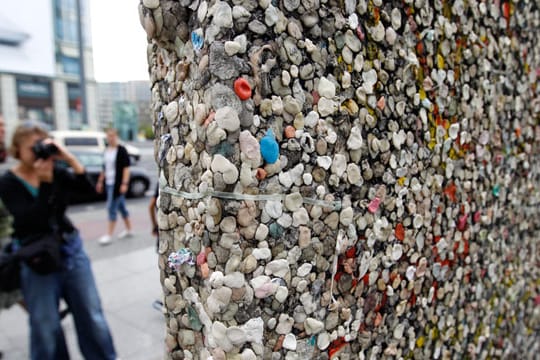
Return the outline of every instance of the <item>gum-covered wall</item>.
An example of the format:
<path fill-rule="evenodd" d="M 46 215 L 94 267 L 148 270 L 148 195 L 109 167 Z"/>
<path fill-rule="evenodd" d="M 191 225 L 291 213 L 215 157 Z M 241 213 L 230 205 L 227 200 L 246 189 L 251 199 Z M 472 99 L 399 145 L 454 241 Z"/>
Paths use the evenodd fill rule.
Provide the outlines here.
<path fill-rule="evenodd" d="M 147 34 L 156 158 L 160 168 L 159 247 L 166 326 L 167 359 L 533 359 L 540 350 L 539 150 L 540 90 L 539 1 L 504 1 L 258 0 L 204 1 L 140 0 L 140 21 Z"/>

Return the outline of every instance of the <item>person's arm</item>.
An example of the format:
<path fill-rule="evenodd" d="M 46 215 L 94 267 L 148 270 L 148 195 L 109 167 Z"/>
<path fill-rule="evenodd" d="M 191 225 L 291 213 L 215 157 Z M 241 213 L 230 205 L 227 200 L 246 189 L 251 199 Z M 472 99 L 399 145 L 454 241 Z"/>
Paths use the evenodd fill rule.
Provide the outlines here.
<path fill-rule="evenodd" d="M 148 209 L 152 226 L 152 235 L 157 236 L 158 234 L 158 229 L 156 212 L 156 208 L 157 198 L 153 195 L 150 200 Z"/>
<path fill-rule="evenodd" d="M 98 177 L 97 181 L 96 182 L 96 191 L 100 193 L 102 192 L 103 188 L 104 176 L 103 172 L 101 172 Z"/>
<path fill-rule="evenodd" d="M 58 153 L 55 157 L 55 159 L 64 161 L 73 171 L 71 172 L 61 168 L 56 168 L 54 175 L 61 182 L 61 186 L 65 186 L 81 192 L 91 192 L 95 191 L 94 187 L 87 176 L 85 168 L 76 157 L 68 149 L 57 142 L 49 139 L 45 141 L 54 143 L 58 149 Z"/>
<path fill-rule="evenodd" d="M 99 195 L 100 194 L 103 192 L 105 181 L 105 165 L 103 165 L 103 168 L 102 168 L 96 181 L 96 191 Z"/>
<path fill-rule="evenodd" d="M 43 141 L 45 143 L 51 143 L 55 145 L 57 149 L 57 153 L 53 157 L 54 160 L 61 160 L 65 162 L 68 166 L 72 168 L 74 173 L 79 175 L 85 173 L 85 168 L 71 152 L 65 147 L 58 142 L 52 139 L 48 138 Z"/>
<path fill-rule="evenodd" d="M 129 187 L 130 171 L 130 160 L 126 148 L 120 145 L 118 148 L 118 155 L 117 160 L 119 163 L 119 168 L 121 168 L 122 173 L 120 179 L 120 185 L 119 190 L 121 194 L 127 193 Z"/>
<path fill-rule="evenodd" d="M 158 236 L 158 229 L 159 231 L 157 220 L 157 202 L 159 195 L 159 183 L 157 183 L 155 187 L 155 190 L 153 195 L 150 200 L 149 205 L 149 210 L 150 218 L 152 225 L 152 235 L 154 236 Z"/>
<path fill-rule="evenodd" d="M 67 153 L 64 159 L 67 163 L 73 170 L 74 174 L 78 175 L 85 174 L 85 168 L 78 160 L 75 156 L 70 153 Z"/>
<path fill-rule="evenodd" d="M 60 183 L 61 188 L 68 188 L 74 191 L 82 193 L 93 193 L 97 191 L 93 183 L 90 179 L 85 170 L 81 173 L 73 173 L 63 168 L 57 168 L 54 175 Z"/>
<path fill-rule="evenodd" d="M 120 187 L 120 192 L 121 194 L 125 194 L 128 190 L 129 186 L 130 170 L 129 167 L 124 167 L 122 171 L 122 179 Z"/>

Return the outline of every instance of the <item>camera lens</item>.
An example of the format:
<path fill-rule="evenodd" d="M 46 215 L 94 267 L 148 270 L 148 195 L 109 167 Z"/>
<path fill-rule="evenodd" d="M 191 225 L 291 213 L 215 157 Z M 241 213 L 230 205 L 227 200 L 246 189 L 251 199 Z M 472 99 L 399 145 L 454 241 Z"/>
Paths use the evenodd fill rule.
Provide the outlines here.
<path fill-rule="evenodd" d="M 46 144 L 42 142 L 37 142 L 32 148 L 33 151 L 37 159 L 47 159 L 58 152 L 58 148 L 55 144 L 51 143 Z"/>

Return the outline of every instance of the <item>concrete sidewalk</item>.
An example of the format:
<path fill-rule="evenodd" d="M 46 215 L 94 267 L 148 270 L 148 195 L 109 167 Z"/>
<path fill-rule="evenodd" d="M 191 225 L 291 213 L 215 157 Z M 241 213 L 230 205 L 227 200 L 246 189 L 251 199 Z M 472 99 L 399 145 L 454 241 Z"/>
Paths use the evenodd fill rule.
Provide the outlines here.
<path fill-rule="evenodd" d="M 91 261 L 106 317 L 112 332 L 113 338 L 119 358 L 134 360 L 155 360 L 164 358 L 164 342 L 165 326 L 163 314 L 151 306 L 155 299 L 161 299 L 161 289 L 157 264 L 157 257 L 154 245 L 112 257 Z M 16 305 L 7 310 L 0 311 L 0 349 L 4 354 L 3 360 L 21 360 L 29 358 L 29 347 L 28 318 L 26 313 L 20 306 Z M 69 348 L 71 359 L 83 359 L 78 347 L 72 318 L 69 314 L 63 321 L 63 325 Z"/>

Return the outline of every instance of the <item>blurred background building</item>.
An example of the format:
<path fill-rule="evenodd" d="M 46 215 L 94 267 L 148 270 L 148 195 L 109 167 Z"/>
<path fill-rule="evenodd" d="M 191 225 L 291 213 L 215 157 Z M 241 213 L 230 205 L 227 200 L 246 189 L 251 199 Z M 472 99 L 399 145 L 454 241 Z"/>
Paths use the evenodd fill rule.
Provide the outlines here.
<path fill-rule="evenodd" d="M 126 140 L 134 140 L 140 131 L 139 123 L 151 129 L 149 117 L 150 89 L 148 81 L 140 81 L 98 84 L 95 79 L 94 72 L 90 19 L 89 0 L 20 0 L 16 1 L 3 1 L 0 16 L 0 111 L 6 120 L 8 140 L 20 120 L 37 120 L 47 124 L 50 129 L 66 130 L 71 129 L 87 129 L 98 130 L 112 125 L 119 128 L 121 137 Z M 79 54 L 82 46 L 84 55 L 82 62 Z M 85 84 L 83 93 L 80 85 L 83 79 Z M 86 116 L 82 113 L 85 104 Z M 79 38 L 79 25 L 82 30 Z"/>
<path fill-rule="evenodd" d="M 135 140 L 137 137 L 148 136 L 152 130 L 150 112 L 150 85 L 149 81 L 130 81 L 126 82 L 114 82 L 98 83 L 98 117 L 103 128 L 112 125 L 118 129 L 121 138 L 127 140 Z"/>
<path fill-rule="evenodd" d="M 91 44 L 88 0 L 81 0 L 81 10 L 77 11 L 77 0 L 51 0 L 45 1 L 19 0 L 3 2 L 0 14 L 0 110 L 4 115 L 7 124 L 8 136 L 19 120 L 38 120 L 44 122 L 52 129 L 81 129 L 85 128 L 98 129 L 98 124 L 96 115 L 97 87 L 93 72 L 93 57 Z M 84 72 L 87 109 L 87 120 L 81 114 L 82 103 L 80 83 L 81 67 L 78 30 L 79 12 L 81 21 L 84 59 Z M 30 12 L 41 16 L 29 16 Z"/>

